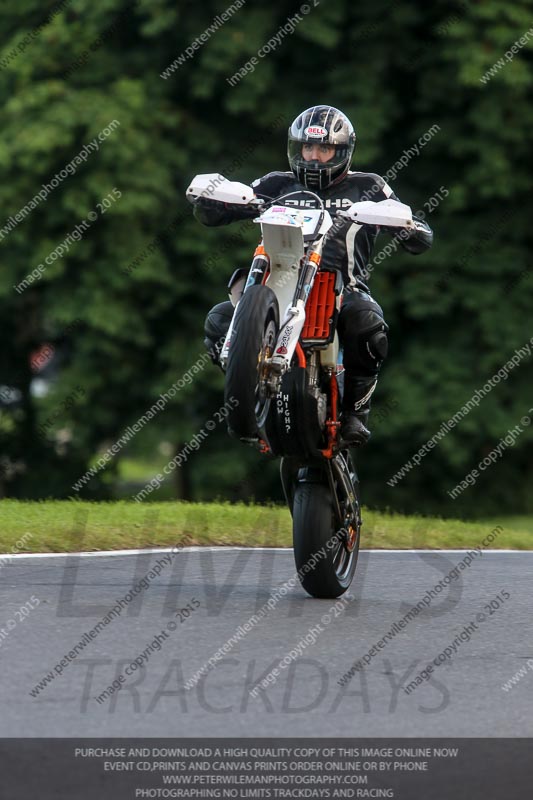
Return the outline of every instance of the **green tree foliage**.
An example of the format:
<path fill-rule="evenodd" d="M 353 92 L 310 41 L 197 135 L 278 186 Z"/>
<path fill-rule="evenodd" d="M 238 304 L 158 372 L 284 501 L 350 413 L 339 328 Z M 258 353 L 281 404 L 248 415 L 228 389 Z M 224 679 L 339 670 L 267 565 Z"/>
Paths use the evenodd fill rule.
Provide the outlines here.
<path fill-rule="evenodd" d="M 456 502 L 446 495 L 533 405 L 528 357 L 501 383 L 394 488 L 386 482 L 533 333 L 529 320 L 533 294 L 528 216 L 532 70 L 530 40 L 484 83 L 481 79 L 531 27 L 530 0 L 418 4 L 329 2 L 263 4 L 249 0 L 239 8 L 210 0 L 201 4 L 179 0 L 24 2 L 4 1 L 0 64 L 0 210 L 0 385 L 15 386 L 22 393 L 19 403 L 0 406 L 0 452 L 11 473 L 2 477 L 3 491 L 20 497 L 68 496 L 77 477 L 203 354 L 202 325 L 205 310 L 224 297 L 226 280 L 236 266 L 248 264 L 257 233 L 251 225 L 203 230 L 194 220 L 183 194 L 194 173 L 216 171 L 245 182 L 274 169 L 285 169 L 285 129 L 299 110 L 320 101 L 339 106 L 353 119 L 358 136 L 354 168 L 384 173 L 435 124 L 439 129 L 390 183 L 403 201 L 425 211 L 436 236 L 433 251 L 417 258 L 396 252 L 374 269 L 371 289 L 384 308 L 390 327 L 391 350 L 376 394 L 375 439 L 358 457 L 366 501 L 383 506 L 467 514 L 498 510 L 531 511 L 531 435 L 528 431 Z M 202 499 L 251 493 L 257 498 L 279 497 L 275 465 L 229 441 L 220 426 L 176 477 L 177 492 Z M 210 367 L 203 370 L 87 488 L 85 494 L 100 496 L 113 493 L 119 458 L 167 441 L 178 451 L 222 403 L 222 376 Z M 114 120 L 116 125 L 83 162 L 9 231 L 7 222 Z M 43 399 L 30 392 L 32 356 L 44 342 L 56 348 L 58 365 L 51 391 Z M 78 241 L 71 234 L 94 211 L 98 215 Z M 233 85 L 227 81 L 256 56 L 257 65 Z M 44 270 L 21 293 L 14 289 L 42 264 Z M 269 55 L 257 59 L 258 50 L 280 33 Z M 429 205 L 442 186 L 449 195 Z M 49 258 L 65 241 L 69 250 Z"/>

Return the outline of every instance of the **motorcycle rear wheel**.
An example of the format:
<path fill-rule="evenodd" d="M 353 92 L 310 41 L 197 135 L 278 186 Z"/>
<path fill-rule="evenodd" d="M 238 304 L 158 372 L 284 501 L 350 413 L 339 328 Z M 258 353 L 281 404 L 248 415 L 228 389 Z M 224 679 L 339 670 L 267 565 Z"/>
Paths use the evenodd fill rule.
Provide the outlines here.
<path fill-rule="evenodd" d="M 243 295 L 236 312 L 226 370 L 225 391 L 225 402 L 231 405 L 237 401 L 237 405 L 228 414 L 228 430 L 232 435 L 245 440 L 256 440 L 262 435 L 262 431 L 270 406 L 271 399 L 266 394 L 264 382 L 264 360 L 272 356 L 279 330 L 279 311 L 277 297 L 270 288 L 262 285 L 250 286 Z"/>
<path fill-rule="evenodd" d="M 353 491 L 355 499 L 355 514 L 353 510 L 354 503 L 348 497 L 343 483 L 336 479 L 336 492 L 344 519 L 339 521 L 336 514 L 331 489 L 325 477 L 319 482 L 299 482 L 295 488 L 293 504 L 293 542 L 295 561 L 301 585 L 314 598 L 335 598 L 341 595 L 349 588 L 356 570 L 360 541 L 359 485 L 354 474 Z"/>

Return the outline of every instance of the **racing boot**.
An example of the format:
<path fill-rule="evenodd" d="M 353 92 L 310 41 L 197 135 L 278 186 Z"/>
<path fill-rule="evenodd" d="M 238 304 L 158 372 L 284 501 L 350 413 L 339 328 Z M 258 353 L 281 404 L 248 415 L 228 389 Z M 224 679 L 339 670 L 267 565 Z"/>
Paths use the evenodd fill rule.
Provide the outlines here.
<path fill-rule="evenodd" d="M 355 447 L 364 445 L 369 440 L 371 433 L 367 426 L 370 409 L 370 398 L 377 385 L 377 377 L 361 378 L 353 376 L 345 369 L 344 392 L 342 402 L 340 437 L 344 444 Z"/>

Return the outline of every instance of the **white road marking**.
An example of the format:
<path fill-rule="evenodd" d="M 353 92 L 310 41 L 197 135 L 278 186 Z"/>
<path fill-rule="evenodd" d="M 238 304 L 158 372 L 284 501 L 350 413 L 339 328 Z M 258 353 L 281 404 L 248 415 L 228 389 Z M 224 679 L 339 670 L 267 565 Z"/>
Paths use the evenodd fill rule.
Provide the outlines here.
<path fill-rule="evenodd" d="M 175 548 L 147 548 L 142 549 L 83 552 L 51 553 L 36 553 L 0 554 L 0 559 L 14 560 L 18 559 L 39 558 L 94 557 L 133 556 L 141 554 L 159 554 L 172 553 Z M 256 551 L 266 551 L 283 552 L 292 554 L 292 548 L 274 547 L 212 546 L 189 546 L 184 548 L 180 548 L 179 552 L 201 552 L 205 551 L 216 552 L 239 551 L 245 550 Z M 384 554 L 464 554 L 471 551 L 475 548 L 455 549 L 367 549 L 361 548 L 361 553 Z M 482 555 L 499 554 L 532 554 L 533 550 L 508 550 L 484 549 Z"/>

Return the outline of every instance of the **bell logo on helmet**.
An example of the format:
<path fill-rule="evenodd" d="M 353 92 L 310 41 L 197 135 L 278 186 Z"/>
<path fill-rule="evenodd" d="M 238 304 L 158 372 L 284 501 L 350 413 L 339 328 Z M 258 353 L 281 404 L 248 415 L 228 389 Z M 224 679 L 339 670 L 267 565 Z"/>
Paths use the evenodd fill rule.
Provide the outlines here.
<path fill-rule="evenodd" d="M 304 132 L 308 137 L 317 138 L 321 138 L 328 135 L 327 129 L 321 126 L 315 125 L 311 125 L 306 128 Z"/>

